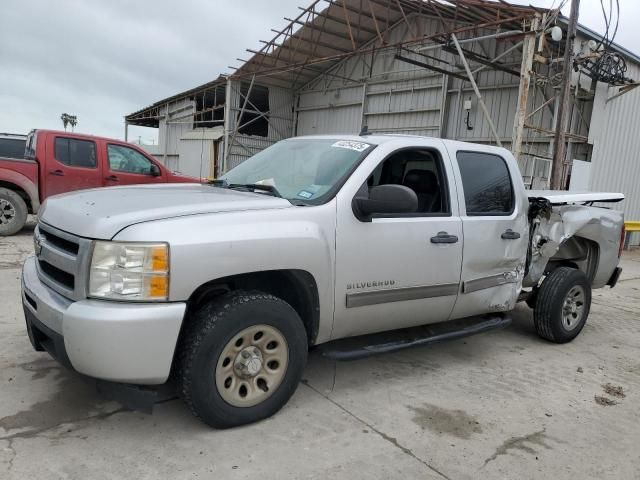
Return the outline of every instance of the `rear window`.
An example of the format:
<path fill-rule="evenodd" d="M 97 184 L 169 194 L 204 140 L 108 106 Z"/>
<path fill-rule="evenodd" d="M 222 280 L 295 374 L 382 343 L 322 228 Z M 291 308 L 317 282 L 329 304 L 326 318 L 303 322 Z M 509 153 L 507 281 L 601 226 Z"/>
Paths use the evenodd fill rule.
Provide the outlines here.
<path fill-rule="evenodd" d="M 95 143 L 91 141 L 68 138 L 60 137 L 55 138 L 54 152 L 56 160 L 64 164 L 73 167 L 96 168 L 96 148 Z"/>
<path fill-rule="evenodd" d="M 13 138 L 0 138 L 0 157 L 13 158 L 19 159 L 24 158 L 26 141 L 25 139 Z"/>
<path fill-rule="evenodd" d="M 26 146 L 24 154 L 25 158 L 34 159 L 36 155 L 37 135 L 36 131 L 32 131 L 27 137 Z"/>
<path fill-rule="evenodd" d="M 474 216 L 508 215 L 514 211 L 514 195 L 510 176 L 506 162 L 501 156 L 476 152 L 458 152 L 457 159 L 462 179 L 467 215 Z"/>

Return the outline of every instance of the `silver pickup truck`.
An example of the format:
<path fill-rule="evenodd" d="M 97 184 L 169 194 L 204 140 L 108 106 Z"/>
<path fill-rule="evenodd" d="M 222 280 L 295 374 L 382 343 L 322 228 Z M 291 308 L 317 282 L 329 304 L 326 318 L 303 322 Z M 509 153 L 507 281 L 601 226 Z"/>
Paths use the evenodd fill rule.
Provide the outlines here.
<path fill-rule="evenodd" d="M 321 349 L 330 358 L 345 359 L 419 345 L 505 326 L 518 300 L 531 305 L 537 333 L 548 341 L 564 343 L 578 335 L 588 318 L 592 288 L 613 287 L 618 279 L 623 217 L 619 211 L 591 206 L 595 202 L 622 201 L 622 194 L 526 191 L 514 157 L 505 149 L 438 139 L 407 136 L 317 136 L 284 140 L 252 157 L 209 185 L 182 184 L 120 187 L 82 191 L 49 198 L 42 207 L 34 237 L 36 255 L 24 262 L 22 294 L 29 338 L 36 350 L 47 350 L 62 363 L 87 376 L 124 384 L 161 385 L 171 379 L 194 414 L 211 426 L 222 428 L 253 422 L 276 413 L 298 387 L 310 347 Z"/>

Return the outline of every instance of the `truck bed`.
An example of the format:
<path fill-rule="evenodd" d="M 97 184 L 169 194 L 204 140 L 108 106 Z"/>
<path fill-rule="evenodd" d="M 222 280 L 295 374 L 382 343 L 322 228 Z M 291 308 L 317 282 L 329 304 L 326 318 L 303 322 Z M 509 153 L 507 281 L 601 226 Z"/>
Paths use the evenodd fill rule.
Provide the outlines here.
<path fill-rule="evenodd" d="M 529 199 L 536 198 L 546 198 L 551 204 L 556 205 L 578 203 L 601 202 L 610 202 L 614 203 L 624 200 L 624 195 L 621 193 L 597 192 L 575 191 L 533 190 L 528 190 L 527 195 Z"/>

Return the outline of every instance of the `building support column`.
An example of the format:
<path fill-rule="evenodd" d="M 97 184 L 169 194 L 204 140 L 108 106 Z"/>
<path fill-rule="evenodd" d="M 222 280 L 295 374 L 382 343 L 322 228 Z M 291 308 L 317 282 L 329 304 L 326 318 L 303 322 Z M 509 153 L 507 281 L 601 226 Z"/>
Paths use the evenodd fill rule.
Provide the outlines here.
<path fill-rule="evenodd" d="M 531 25 L 531 31 L 526 36 L 523 43 L 523 49 L 520 78 L 518 100 L 512 137 L 512 142 L 511 151 L 522 169 L 521 156 L 522 146 L 529 99 L 529 95 L 533 62 L 535 51 L 536 37 L 535 33 L 538 27 L 538 18 L 533 18 Z"/>
<path fill-rule="evenodd" d="M 232 133 L 231 138 L 228 144 L 228 149 L 231 149 L 234 143 L 237 134 L 241 126 L 242 118 L 246 109 L 249 98 L 251 94 L 255 80 L 255 75 L 253 75 L 246 95 L 243 102 L 242 106 L 238 114 L 236 115 Z M 239 96 L 242 96 L 241 90 L 242 88 L 242 84 L 240 81 L 239 86 Z M 227 158 L 229 153 L 227 149 Z"/>
<path fill-rule="evenodd" d="M 438 131 L 438 138 L 446 138 L 446 128 L 448 108 L 448 98 L 449 80 L 449 76 L 443 73 L 442 82 L 442 94 L 440 106 L 439 126 Z"/>
<path fill-rule="evenodd" d="M 231 79 L 227 77 L 225 97 L 224 120 L 224 129 L 223 154 L 221 171 L 220 173 L 221 175 L 227 172 L 228 167 L 229 145 L 229 138 L 231 115 L 232 110 L 231 107 L 231 97 L 232 93 L 231 84 Z"/>

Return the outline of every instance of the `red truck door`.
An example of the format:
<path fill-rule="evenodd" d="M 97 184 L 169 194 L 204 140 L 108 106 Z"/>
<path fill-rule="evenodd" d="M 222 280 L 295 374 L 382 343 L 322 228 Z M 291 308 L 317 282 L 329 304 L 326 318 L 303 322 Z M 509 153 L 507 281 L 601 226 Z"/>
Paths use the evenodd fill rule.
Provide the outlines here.
<path fill-rule="evenodd" d="M 102 175 L 100 165 L 97 159 L 97 147 L 94 141 L 63 136 L 49 135 L 47 141 L 43 175 L 44 197 L 71 191 L 98 187 L 102 186 Z"/>
<path fill-rule="evenodd" d="M 163 183 L 167 181 L 166 172 L 154 162 L 138 151 L 134 148 L 119 144 L 107 143 L 107 162 L 105 166 L 105 186 L 154 183 Z"/>

